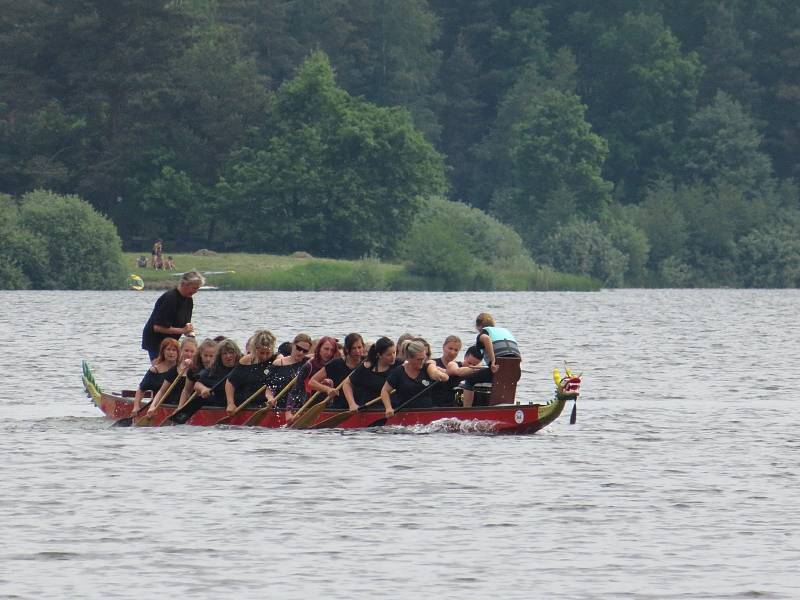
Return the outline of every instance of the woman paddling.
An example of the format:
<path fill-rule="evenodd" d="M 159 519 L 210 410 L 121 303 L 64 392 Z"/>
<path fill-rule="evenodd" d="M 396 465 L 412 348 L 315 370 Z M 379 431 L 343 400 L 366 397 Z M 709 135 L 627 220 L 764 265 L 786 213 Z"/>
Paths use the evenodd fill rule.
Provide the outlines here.
<path fill-rule="evenodd" d="M 169 370 L 174 368 L 178 359 L 180 349 L 177 340 L 170 338 L 166 338 L 161 341 L 157 355 L 152 364 L 141 381 L 135 393 L 132 410 L 134 415 L 139 412 L 141 405 L 141 400 L 145 392 L 148 391 L 155 393 L 160 389 L 166 375 Z"/>
<path fill-rule="evenodd" d="M 225 383 L 226 407 L 227 414 L 231 414 L 235 411 L 237 406 L 267 383 L 270 367 L 277 356 L 274 350 L 276 342 L 276 338 L 270 331 L 263 329 L 256 331 L 249 341 L 249 353 L 241 358 Z M 264 406 L 265 399 L 258 399 L 247 406 Z"/>
<path fill-rule="evenodd" d="M 344 358 L 338 357 L 334 358 L 317 371 L 309 380 L 309 386 L 311 390 L 320 392 L 327 395 L 329 399 L 333 399 L 329 406 L 334 409 L 344 409 L 350 404 L 337 389 L 361 362 L 364 350 L 364 342 L 362 336 L 357 333 L 350 333 L 344 339 Z"/>
<path fill-rule="evenodd" d="M 183 386 L 177 384 L 173 387 L 172 383 L 178 377 L 183 377 L 191 368 L 193 364 L 193 358 L 197 351 L 197 343 L 195 338 L 187 336 L 182 339 L 180 343 L 180 352 L 178 363 L 165 374 L 163 382 L 160 388 L 154 397 L 147 412 L 147 416 L 153 417 L 158 406 L 162 404 L 178 404 Z M 161 399 L 170 389 L 168 397 Z"/>
<path fill-rule="evenodd" d="M 449 372 L 448 366 L 454 362 L 456 368 L 460 368 L 462 364 L 456 360 L 462 346 L 462 342 L 458 336 L 450 335 L 445 339 L 442 349 L 442 356 L 434 360 L 437 367 L 448 372 L 448 380 L 438 385 L 431 391 L 431 395 L 433 406 L 448 407 L 452 407 L 456 405 L 456 391 L 463 377 Z"/>
<path fill-rule="evenodd" d="M 400 365 L 396 358 L 396 347 L 393 341 L 386 337 L 381 337 L 375 343 L 371 345 L 364 361 L 345 381 L 342 390 L 349 409 L 354 410 L 380 395 L 388 373 L 394 368 Z"/>
<path fill-rule="evenodd" d="M 296 378 L 300 370 L 306 362 L 312 346 L 312 340 L 308 334 L 301 333 L 296 335 L 292 343 L 292 349 L 290 354 L 286 356 L 278 356 L 273 362 L 267 380 L 267 387 L 265 393 L 268 405 L 287 410 L 287 419 L 291 418 L 291 412 L 287 407 L 294 406 L 302 403 L 305 397 L 302 385 L 298 387 L 296 383 L 276 407 L 275 396 Z"/>
<path fill-rule="evenodd" d="M 423 340 L 415 339 L 409 342 L 405 348 L 406 356 L 406 362 L 389 373 L 380 394 L 385 410 L 385 414 L 387 418 L 394 415 L 394 408 L 404 403 L 419 394 L 409 408 L 428 408 L 432 406 L 430 393 L 424 391 L 436 382 L 447 381 L 448 375 L 440 369 L 428 358 L 426 345 Z"/>
<path fill-rule="evenodd" d="M 224 407 L 227 403 L 224 386 L 217 384 L 228 376 L 240 359 L 242 355 L 237 344 L 232 339 L 225 339 L 218 344 L 212 366 L 200 372 L 194 386 L 194 390 L 200 396 L 208 400 L 207 405 Z"/>

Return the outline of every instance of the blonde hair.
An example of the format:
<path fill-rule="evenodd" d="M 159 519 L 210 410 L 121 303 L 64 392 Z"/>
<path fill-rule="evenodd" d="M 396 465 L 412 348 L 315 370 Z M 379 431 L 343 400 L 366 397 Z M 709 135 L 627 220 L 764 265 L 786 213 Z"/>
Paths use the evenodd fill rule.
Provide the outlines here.
<path fill-rule="evenodd" d="M 304 342 L 308 343 L 310 348 L 314 347 L 314 343 L 311 338 L 309 334 L 305 333 L 298 333 L 293 340 L 292 344 L 296 344 L 300 342 Z"/>
<path fill-rule="evenodd" d="M 405 347 L 405 357 L 410 357 L 422 353 L 427 357 L 427 345 L 424 340 L 420 339 L 414 339 L 412 340 L 408 340 Z"/>
<path fill-rule="evenodd" d="M 443 345 L 444 346 L 450 343 L 456 343 L 460 347 L 462 346 L 462 342 L 460 338 L 458 336 L 454 335 L 450 335 L 445 338 Z"/>
<path fill-rule="evenodd" d="M 495 322 L 493 317 L 490 313 L 486 312 L 481 312 L 476 318 L 476 326 L 485 327 L 491 327 L 495 326 Z"/>
<path fill-rule="evenodd" d="M 250 346 L 251 345 L 250 351 L 254 352 L 258 349 L 267 349 L 271 352 L 274 352 L 276 341 L 274 334 L 270 331 L 265 329 L 260 329 L 255 332 L 251 338 Z"/>

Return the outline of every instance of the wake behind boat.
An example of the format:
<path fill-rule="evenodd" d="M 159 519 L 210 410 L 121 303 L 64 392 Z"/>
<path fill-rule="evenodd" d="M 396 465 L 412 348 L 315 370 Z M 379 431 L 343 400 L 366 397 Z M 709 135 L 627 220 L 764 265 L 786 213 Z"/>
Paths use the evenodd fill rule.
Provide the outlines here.
<path fill-rule="evenodd" d="M 579 394 L 580 377 L 568 376 L 562 379 L 557 377 L 555 397 L 549 401 L 541 404 L 531 402 L 524 404 L 515 401 L 516 383 L 519 376 L 519 359 L 503 359 L 491 392 L 486 393 L 482 405 L 468 407 L 448 407 L 416 408 L 397 412 L 384 423 L 390 426 L 411 427 L 433 425 L 447 431 L 475 431 L 499 434 L 532 434 L 556 420 L 569 400 L 576 401 Z M 91 400 L 109 419 L 118 420 L 132 417 L 133 391 L 126 391 L 109 393 L 101 390 L 88 363 L 83 361 L 83 386 Z M 336 423 L 336 427 L 351 429 L 366 428 L 382 422 L 383 410 L 376 408 L 356 412 L 324 408 L 304 429 L 325 428 L 325 423 Z M 200 426 L 213 426 L 226 416 L 225 409 L 217 406 L 203 406 L 189 417 L 185 424 Z M 268 428 L 286 427 L 284 411 L 269 410 L 257 422 L 248 424 Z M 235 426 L 247 424 L 259 409 L 243 409 L 225 424 Z M 162 404 L 153 417 L 153 423 L 161 424 L 177 409 L 175 405 Z"/>

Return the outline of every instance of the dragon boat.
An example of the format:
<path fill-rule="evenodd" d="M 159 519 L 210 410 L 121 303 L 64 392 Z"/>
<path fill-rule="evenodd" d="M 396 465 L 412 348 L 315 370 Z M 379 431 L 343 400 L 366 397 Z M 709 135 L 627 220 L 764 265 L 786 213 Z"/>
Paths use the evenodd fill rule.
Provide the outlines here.
<path fill-rule="evenodd" d="M 443 407 L 402 409 L 387 419 L 382 419 L 384 412 L 380 404 L 359 412 L 327 408 L 317 413 L 313 421 L 304 425 L 303 429 L 325 428 L 327 423 L 335 422 L 338 428 L 368 428 L 377 424 L 404 427 L 432 426 L 440 430 L 497 434 L 532 434 L 547 426 L 560 416 L 569 400 L 576 402 L 579 394 L 581 379 L 568 373 L 563 379 L 556 369 L 553 376 L 556 384 L 555 397 L 544 403 L 522 403 L 516 400 L 516 387 L 520 374 L 519 358 L 504 358 L 498 360 L 500 367 L 490 388 L 476 395 L 476 407 Z M 268 428 L 287 427 L 284 411 L 261 411 L 264 415 L 253 424 L 257 408 L 246 408 L 227 420 L 224 408 L 216 406 L 201 406 L 184 423 L 196 426 L 214 426 L 224 419 L 231 426 L 248 424 Z M 82 378 L 84 387 L 91 401 L 110 419 L 115 421 L 133 417 L 132 410 L 134 391 L 106 392 L 100 388 L 88 363 L 84 361 Z M 151 421 L 155 424 L 165 424 L 178 407 L 164 403 L 157 410 Z M 574 404 L 570 422 L 576 421 Z"/>

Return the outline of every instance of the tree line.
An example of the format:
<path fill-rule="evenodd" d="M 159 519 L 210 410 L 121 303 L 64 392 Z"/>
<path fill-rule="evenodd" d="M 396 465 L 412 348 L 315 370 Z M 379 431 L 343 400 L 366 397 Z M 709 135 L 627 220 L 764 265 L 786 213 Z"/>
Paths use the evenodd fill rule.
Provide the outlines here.
<path fill-rule="evenodd" d="M 424 247 L 441 258 L 417 269 L 450 276 L 477 267 L 449 259 L 451 251 L 471 253 L 476 217 L 448 218 L 451 229 L 430 226 L 445 198 L 491 215 L 495 244 L 507 238 L 522 245 L 517 258 L 600 279 L 605 285 L 710 286 L 797 286 L 800 281 L 800 200 L 798 188 L 800 145 L 800 5 L 784 0 L 616 0 L 612 1 L 432 0 L 131 0 L 120 4 L 91 0 L 0 1 L 0 192 L 19 198 L 36 188 L 80 196 L 113 221 L 128 248 L 154 237 L 223 249 L 280 252 L 303 250 L 325 256 L 406 259 Z"/>

